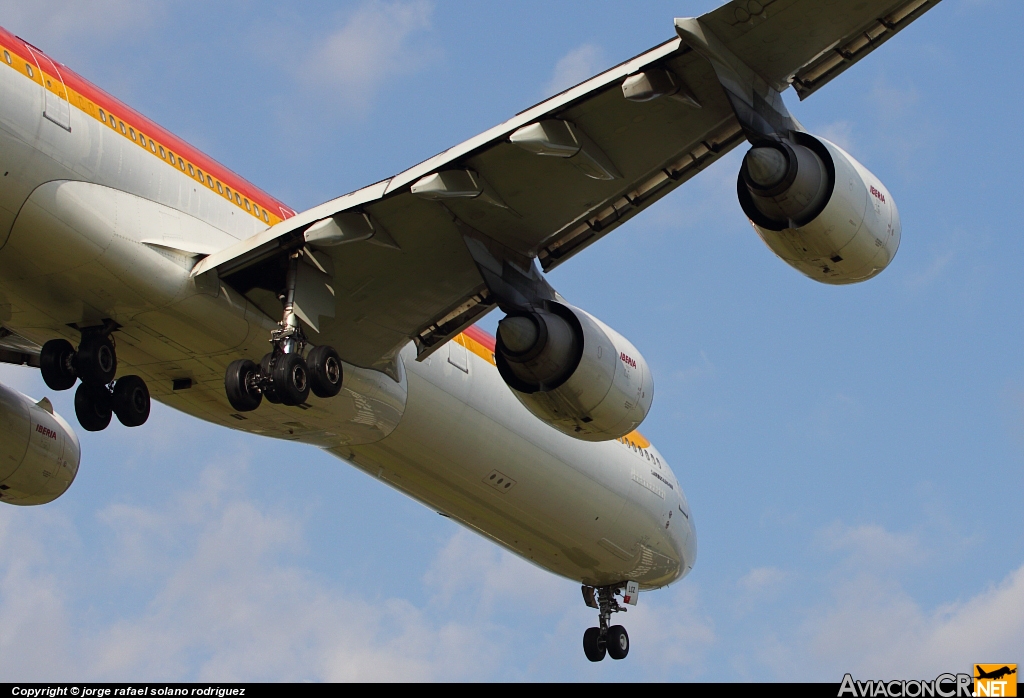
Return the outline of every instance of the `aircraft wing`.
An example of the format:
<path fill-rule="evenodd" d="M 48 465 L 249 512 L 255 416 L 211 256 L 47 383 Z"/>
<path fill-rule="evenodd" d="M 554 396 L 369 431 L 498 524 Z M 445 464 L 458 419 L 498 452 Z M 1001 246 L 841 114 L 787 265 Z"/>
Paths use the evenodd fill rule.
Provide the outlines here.
<path fill-rule="evenodd" d="M 524 265 L 536 258 L 546 272 L 565 261 L 666 195 L 739 144 L 745 135 L 710 62 L 677 37 L 519 114 L 504 123 L 391 178 L 316 207 L 201 261 L 193 275 L 216 274 L 275 318 L 280 316 L 279 293 L 284 286 L 284 258 L 300 249 L 312 254 L 329 296 L 308 304 L 311 342 L 333 345 L 348 363 L 383 368 L 410 339 L 416 340 L 421 359 L 495 306 L 465 240 L 470 237 L 500 248 Z M 761 78 L 780 92 L 792 83 L 802 100 L 937 4 L 940 0 L 734 0 L 698 20 Z M 645 83 L 630 78 L 642 72 L 654 76 Z"/>

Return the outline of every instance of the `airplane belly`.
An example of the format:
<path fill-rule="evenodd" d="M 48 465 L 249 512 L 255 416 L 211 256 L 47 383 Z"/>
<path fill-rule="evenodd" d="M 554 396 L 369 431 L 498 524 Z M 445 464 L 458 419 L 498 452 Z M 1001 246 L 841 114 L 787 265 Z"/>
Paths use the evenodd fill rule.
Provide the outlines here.
<path fill-rule="evenodd" d="M 618 442 L 586 443 L 570 438 L 537 420 L 511 394 L 492 365 L 471 354 L 466 372 L 450 360 L 444 347 L 424 363 L 408 362 L 409 394 L 405 415 L 393 434 L 376 444 L 330 450 L 381 480 L 541 566 L 570 579 L 597 586 L 635 580 L 649 588 L 666 584 L 680 576 L 681 565 L 672 548 L 655 550 L 650 542 L 661 534 L 658 521 L 630 499 L 628 453 Z"/>

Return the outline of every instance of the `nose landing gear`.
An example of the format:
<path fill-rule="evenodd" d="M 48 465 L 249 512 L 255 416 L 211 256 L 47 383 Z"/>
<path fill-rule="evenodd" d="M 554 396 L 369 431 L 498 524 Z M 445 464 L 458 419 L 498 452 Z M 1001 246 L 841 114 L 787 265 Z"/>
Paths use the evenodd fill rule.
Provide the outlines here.
<path fill-rule="evenodd" d="M 329 346 L 319 346 L 312 349 L 306 358 L 302 358 L 308 343 L 295 311 L 295 289 L 299 256 L 297 252 L 289 259 L 283 315 L 279 328 L 272 332 L 271 341 L 274 350 L 265 356 L 259 365 L 245 359 L 233 362 L 228 368 L 225 377 L 225 392 L 232 407 L 239 412 L 251 412 L 259 407 L 264 397 L 271 403 L 298 406 L 305 404 L 311 391 L 320 398 L 332 398 L 342 389 L 343 375 L 341 360 L 336 350 Z"/>
<path fill-rule="evenodd" d="M 615 596 L 623 588 L 618 586 L 598 587 L 583 586 L 582 590 L 585 603 L 590 607 L 599 610 L 599 626 L 586 629 L 583 640 L 583 647 L 586 658 L 592 662 L 601 662 L 607 654 L 616 660 L 625 659 L 629 651 L 629 638 L 625 629 L 622 625 L 609 626 L 611 615 L 616 612 L 627 612 L 626 608 L 620 606 Z"/>
<path fill-rule="evenodd" d="M 40 355 L 40 368 L 43 379 L 47 386 L 56 391 L 68 390 L 81 380 L 75 395 L 75 411 L 81 425 L 87 431 L 96 432 L 104 430 L 109 425 L 114 414 L 123 425 L 129 427 L 142 426 L 148 419 L 151 406 L 150 394 L 144 380 L 138 376 L 125 376 L 114 382 L 117 366 L 116 348 L 110 335 L 117 325 L 110 323 L 102 327 L 85 329 L 77 352 L 68 341 L 62 339 L 50 340 L 43 345 Z"/>

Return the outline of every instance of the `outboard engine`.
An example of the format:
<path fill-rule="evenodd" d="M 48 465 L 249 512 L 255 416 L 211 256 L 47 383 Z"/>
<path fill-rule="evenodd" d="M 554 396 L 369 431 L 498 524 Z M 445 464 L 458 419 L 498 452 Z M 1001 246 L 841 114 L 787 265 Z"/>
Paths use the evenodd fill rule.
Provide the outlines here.
<path fill-rule="evenodd" d="M 825 140 L 797 132 L 792 140 L 766 140 L 755 143 L 743 160 L 738 183 L 738 193 L 741 206 L 762 239 L 782 259 L 812 279 L 826 284 L 850 284 L 870 279 L 886 268 L 898 250 L 901 232 L 899 214 L 891 195 L 877 178 L 839 147 Z"/>

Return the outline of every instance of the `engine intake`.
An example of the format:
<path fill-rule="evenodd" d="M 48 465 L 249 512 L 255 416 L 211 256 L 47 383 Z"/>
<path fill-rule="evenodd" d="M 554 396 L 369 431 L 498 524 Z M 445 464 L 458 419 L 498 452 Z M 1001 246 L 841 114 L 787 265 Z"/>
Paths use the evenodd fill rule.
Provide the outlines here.
<path fill-rule="evenodd" d="M 499 373 L 523 405 L 539 418 L 564 433 L 584 441 L 604 441 L 622 437 L 636 429 L 648 414 L 653 398 L 653 384 L 650 369 L 635 347 L 619 334 L 583 311 L 560 303 L 548 302 L 543 309 L 509 315 L 499 323 L 495 355 Z"/>
<path fill-rule="evenodd" d="M 888 266 L 898 250 L 901 232 L 899 215 L 891 196 L 878 179 L 838 146 L 804 133 L 795 133 L 793 141 L 763 141 L 755 143 L 743 160 L 738 182 L 738 193 L 741 206 L 761 238 L 784 261 L 816 281 L 831 284 L 849 284 L 871 279 Z"/>

